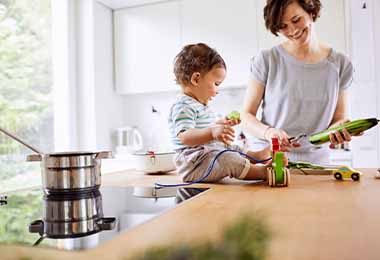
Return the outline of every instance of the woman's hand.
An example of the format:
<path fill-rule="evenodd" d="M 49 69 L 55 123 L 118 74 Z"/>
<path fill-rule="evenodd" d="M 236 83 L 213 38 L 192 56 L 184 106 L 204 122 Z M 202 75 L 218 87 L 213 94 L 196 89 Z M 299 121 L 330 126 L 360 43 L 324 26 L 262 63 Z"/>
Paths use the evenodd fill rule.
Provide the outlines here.
<path fill-rule="evenodd" d="M 358 136 L 363 135 L 363 132 L 360 133 L 355 135 L 351 135 L 348 131 L 348 130 L 344 128 L 344 129 L 330 133 L 330 140 L 331 144 L 336 145 L 341 144 L 345 142 L 350 142 L 352 138 L 350 137 L 354 136 Z M 339 126 L 345 123 L 349 122 L 351 121 L 347 119 L 343 119 L 336 122 L 329 127 L 330 128 L 334 127 Z"/>
<path fill-rule="evenodd" d="M 270 127 L 264 132 L 264 138 L 270 143 L 272 142 L 272 138 L 278 138 L 280 146 L 281 151 L 288 152 L 290 152 L 292 145 L 289 141 L 289 137 L 287 133 L 284 130 Z"/>
<path fill-rule="evenodd" d="M 220 124 L 218 123 L 210 127 L 211 131 L 212 138 L 215 140 L 217 140 L 229 145 L 234 141 L 234 130 L 231 125 L 225 124 Z"/>

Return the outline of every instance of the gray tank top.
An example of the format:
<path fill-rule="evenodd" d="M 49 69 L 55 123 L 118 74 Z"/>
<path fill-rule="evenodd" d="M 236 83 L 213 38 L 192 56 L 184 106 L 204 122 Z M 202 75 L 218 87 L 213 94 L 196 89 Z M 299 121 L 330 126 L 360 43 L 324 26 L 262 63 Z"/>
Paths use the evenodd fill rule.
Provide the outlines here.
<path fill-rule="evenodd" d="M 351 84 L 353 76 L 353 66 L 349 59 L 344 55 L 332 49 L 328 57 L 324 60 L 315 64 L 307 64 L 288 54 L 282 46 L 278 45 L 268 50 L 261 51 L 256 57 L 251 59 L 250 77 L 265 86 L 264 95 L 262 105 L 262 122 L 273 127 L 285 130 L 289 136 L 294 136 L 300 133 L 311 134 L 325 129 L 330 125 L 337 103 L 339 92 L 348 88 Z M 320 147 L 316 147 L 304 140 L 300 148 L 294 148 L 289 155 L 290 160 L 300 160 L 318 163 L 329 163 L 329 154 L 327 145 Z M 269 144 L 264 140 L 248 135 L 249 144 L 251 149 L 256 150 L 261 149 Z"/>

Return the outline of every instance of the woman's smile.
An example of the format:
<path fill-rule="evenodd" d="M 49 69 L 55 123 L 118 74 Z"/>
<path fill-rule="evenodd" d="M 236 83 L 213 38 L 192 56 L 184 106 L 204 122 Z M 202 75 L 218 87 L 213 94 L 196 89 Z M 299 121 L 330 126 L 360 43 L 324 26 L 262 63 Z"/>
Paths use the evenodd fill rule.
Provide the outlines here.
<path fill-rule="evenodd" d="M 305 33 L 307 29 L 308 28 L 304 28 L 300 33 L 296 33 L 295 35 L 290 38 L 292 38 L 296 40 L 300 39 Z"/>

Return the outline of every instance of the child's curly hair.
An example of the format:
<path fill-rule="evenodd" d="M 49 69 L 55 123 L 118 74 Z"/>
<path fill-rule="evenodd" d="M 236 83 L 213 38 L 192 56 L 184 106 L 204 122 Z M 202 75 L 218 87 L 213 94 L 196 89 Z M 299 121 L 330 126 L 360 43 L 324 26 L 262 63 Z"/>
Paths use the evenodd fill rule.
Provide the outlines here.
<path fill-rule="evenodd" d="M 191 44 L 184 46 L 182 50 L 176 55 L 174 62 L 174 73 L 176 78 L 176 82 L 181 85 L 185 85 L 190 84 L 191 80 L 192 74 L 196 72 L 203 73 L 207 73 L 216 66 L 222 68 L 226 69 L 226 65 L 223 59 L 216 50 L 212 49 L 207 45 L 203 43 L 199 43 L 195 44 Z"/>

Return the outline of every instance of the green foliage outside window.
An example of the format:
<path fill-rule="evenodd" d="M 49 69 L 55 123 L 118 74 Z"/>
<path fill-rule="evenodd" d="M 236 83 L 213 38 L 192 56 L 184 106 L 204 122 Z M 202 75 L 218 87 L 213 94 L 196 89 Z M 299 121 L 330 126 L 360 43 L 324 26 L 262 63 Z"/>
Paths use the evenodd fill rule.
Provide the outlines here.
<path fill-rule="evenodd" d="M 47 138 L 40 136 L 42 121 L 52 117 L 52 104 L 51 39 L 51 21 L 50 0 L 0 0 L 0 127 L 16 134 L 32 144 L 38 145 L 39 138 Z M 27 149 L 0 132 L 0 181 L 9 178 L 31 167 L 19 164 L 21 169 L 16 170 L 20 154 Z"/>

